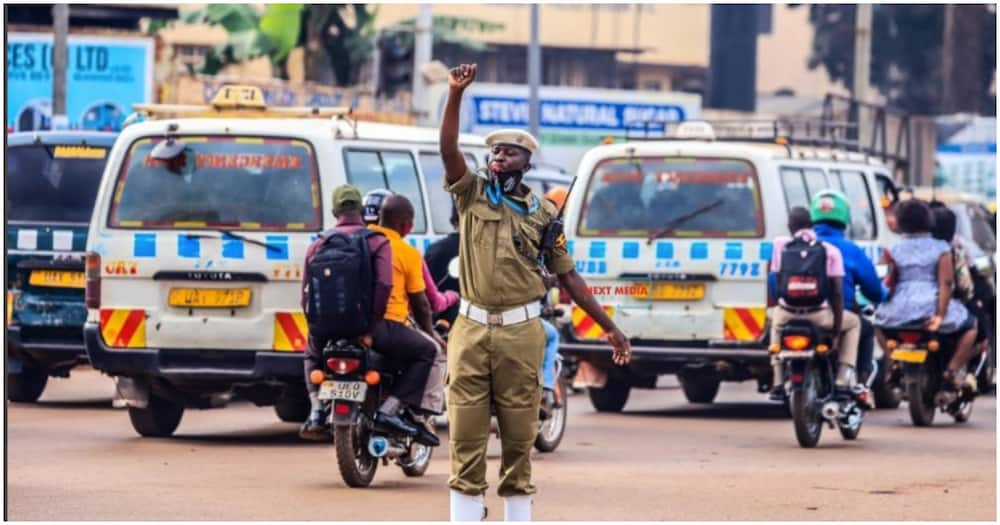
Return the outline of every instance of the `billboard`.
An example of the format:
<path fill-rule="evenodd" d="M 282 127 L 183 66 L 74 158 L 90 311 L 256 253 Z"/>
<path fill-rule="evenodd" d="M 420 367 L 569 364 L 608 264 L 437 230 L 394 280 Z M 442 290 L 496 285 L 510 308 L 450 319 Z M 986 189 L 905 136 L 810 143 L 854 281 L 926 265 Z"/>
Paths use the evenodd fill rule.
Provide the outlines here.
<path fill-rule="evenodd" d="M 585 151 L 601 143 L 606 136 L 624 137 L 627 129 L 641 129 L 641 122 L 652 121 L 686 120 L 700 117 L 701 99 L 700 95 L 675 92 L 654 92 L 593 88 L 579 88 L 542 86 L 539 90 L 539 140 L 542 146 L 538 160 L 572 171 Z M 529 118 L 528 85 L 473 83 L 465 92 L 462 106 L 461 131 L 483 135 L 500 128 L 528 128 Z M 430 90 L 433 112 L 430 121 L 435 125 L 439 123 L 447 93 L 447 85 L 438 85 Z M 654 125 L 649 130 L 663 129 Z"/>
<path fill-rule="evenodd" d="M 936 185 L 996 199 L 996 118 L 970 115 L 953 115 L 936 118 L 938 143 L 936 150 L 936 160 L 940 169 L 937 175 Z"/>
<path fill-rule="evenodd" d="M 68 53 L 66 97 L 66 115 L 70 129 L 120 130 L 122 122 L 132 111 L 132 104 L 153 101 L 153 39 L 79 36 L 69 35 L 68 40 Z M 8 129 L 19 131 L 50 129 L 52 125 L 51 97 L 52 93 L 52 35 L 37 33 L 12 33 L 7 35 L 6 122 Z"/>

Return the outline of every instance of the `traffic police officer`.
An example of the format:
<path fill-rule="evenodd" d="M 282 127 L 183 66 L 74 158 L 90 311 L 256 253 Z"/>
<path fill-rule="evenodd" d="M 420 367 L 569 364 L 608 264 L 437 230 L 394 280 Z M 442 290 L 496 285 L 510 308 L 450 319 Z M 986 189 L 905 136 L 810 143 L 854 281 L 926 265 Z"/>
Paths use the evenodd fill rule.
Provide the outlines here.
<path fill-rule="evenodd" d="M 491 405 L 495 408 L 502 444 L 499 495 L 503 498 L 506 521 L 527 521 L 531 519 L 531 495 L 536 491 L 531 482 L 530 452 L 536 435 L 541 391 L 541 369 L 545 334 L 539 318 L 541 297 L 546 293 L 542 272 L 553 272 L 574 300 L 606 331 L 616 365 L 628 364 L 631 352 L 628 340 L 589 293 L 566 249 L 563 235 L 550 249 L 542 250 L 542 238 L 557 214 L 555 206 L 533 194 L 520 180 L 539 144 L 531 135 L 519 130 L 499 130 L 485 139 L 492 152 L 487 176 L 481 177 L 469 170 L 458 143 L 460 103 L 465 88 L 475 79 L 476 65 L 463 65 L 449 72 L 449 92 L 440 132 L 440 150 L 446 170 L 445 188 L 453 194 L 459 215 L 460 245 L 459 249 L 461 301 L 459 314 L 448 340 L 448 414 L 450 429 L 451 475 L 449 479 L 452 521 L 480 521 L 485 515 L 482 495 L 486 489 L 486 453 Z"/>

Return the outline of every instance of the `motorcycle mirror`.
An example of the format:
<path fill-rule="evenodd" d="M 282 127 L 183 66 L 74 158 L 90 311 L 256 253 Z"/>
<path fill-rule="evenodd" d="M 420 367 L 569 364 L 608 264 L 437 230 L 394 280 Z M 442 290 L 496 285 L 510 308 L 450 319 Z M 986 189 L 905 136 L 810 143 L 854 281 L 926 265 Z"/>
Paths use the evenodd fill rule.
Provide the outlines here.
<path fill-rule="evenodd" d="M 455 257 L 449 262 L 448 267 L 448 273 L 450 277 L 457 279 L 459 278 L 459 258 Z"/>

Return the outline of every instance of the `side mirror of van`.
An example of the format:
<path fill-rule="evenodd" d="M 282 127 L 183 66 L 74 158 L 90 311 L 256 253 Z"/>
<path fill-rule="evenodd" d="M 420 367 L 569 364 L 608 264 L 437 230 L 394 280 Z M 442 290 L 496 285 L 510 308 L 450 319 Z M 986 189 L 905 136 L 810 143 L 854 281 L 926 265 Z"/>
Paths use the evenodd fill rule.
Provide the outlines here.
<path fill-rule="evenodd" d="M 459 279 L 459 258 L 455 257 L 449 262 L 448 267 L 448 272 L 449 276 L 455 279 Z"/>

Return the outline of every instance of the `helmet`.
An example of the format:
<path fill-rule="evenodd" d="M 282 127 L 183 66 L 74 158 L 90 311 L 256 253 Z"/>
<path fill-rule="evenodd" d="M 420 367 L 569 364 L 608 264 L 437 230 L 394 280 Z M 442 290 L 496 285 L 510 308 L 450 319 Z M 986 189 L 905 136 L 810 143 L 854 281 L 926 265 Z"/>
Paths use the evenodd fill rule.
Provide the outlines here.
<path fill-rule="evenodd" d="M 813 222 L 828 221 L 839 223 L 845 227 L 849 225 L 851 221 L 850 216 L 850 205 L 848 199 L 843 193 L 833 190 L 824 190 L 819 192 L 813 197 L 810 207 L 810 217 Z"/>
<path fill-rule="evenodd" d="M 551 201 L 558 209 L 562 209 L 568 194 L 568 189 L 564 186 L 555 186 L 546 192 L 544 196 L 547 200 Z"/>
<path fill-rule="evenodd" d="M 384 200 L 394 193 L 386 189 L 375 189 L 366 194 L 363 200 L 363 220 L 368 224 L 373 224 L 379 222 L 379 213 Z"/>

